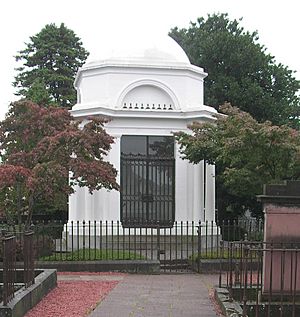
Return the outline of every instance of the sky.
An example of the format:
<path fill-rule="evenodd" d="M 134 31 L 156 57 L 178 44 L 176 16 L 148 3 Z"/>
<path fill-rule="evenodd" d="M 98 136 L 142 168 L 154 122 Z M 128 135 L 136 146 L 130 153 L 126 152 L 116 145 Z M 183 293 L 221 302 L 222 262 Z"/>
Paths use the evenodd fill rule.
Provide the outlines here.
<path fill-rule="evenodd" d="M 228 13 L 231 19 L 243 18 L 241 25 L 248 31 L 258 31 L 259 37 L 259 43 L 264 45 L 269 53 L 275 57 L 276 61 L 282 63 L 290 69 L 296 71 L 295 76 L 300 80 L 300 43 L 299 39 L 300 27 L 299 13 L 300 9 L 300 0 L 287 0 L 283 1 L 273 0 L 154 0 L 87 0 L 83 1 L 57 0 L 46 1 L 38 0 L 1 1 L 0 34 L 2 38 L 2 43 L 0 51 L 0 120 L 4 119 L 9 103 L 17 99 L 12 83 L 16 74 L 15 68 L 21 66 L 13 59 L 17 52 L 25 48 L 25 43 L 29 41 L 29 37 L 38 33 L 46 24 L 53 23 L 59 24 L 63 22 L 67 27 L 71 29 L 81 38 L 83 45 L 91 54 L 96 55 L 105 47 L 113 46 L 116 38 L 124 37 L 133 32 L 150 32 L 162 34 L 167 34 L 172 27 L 187 28 L 190 22 L 213 13 Z M 204 69 L 206 65 L 201 65 Z"/>

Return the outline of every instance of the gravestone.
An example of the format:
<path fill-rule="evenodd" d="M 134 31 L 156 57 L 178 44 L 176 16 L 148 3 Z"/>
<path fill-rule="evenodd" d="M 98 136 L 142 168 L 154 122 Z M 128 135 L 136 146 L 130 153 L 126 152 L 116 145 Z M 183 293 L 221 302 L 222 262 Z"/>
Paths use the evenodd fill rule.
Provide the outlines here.
<path fill-rule="evenodd" d="M 296 250 L 300 247 L 300 181 L 286 181 L 285 183 L 273 185 L 265 185 L 263 195 L 258 196 L 258 200 L 263 203 L 265 218 L 265 226 L 264 235 L 265 249 L 263 256 L 263 294 L 269 293 L 270 291 L 274 294 L 278 293 L 287 295 L 292 294 L 300 294 L 300 251 Z M 285 251 L 278 250 L 283 248 Z"/>

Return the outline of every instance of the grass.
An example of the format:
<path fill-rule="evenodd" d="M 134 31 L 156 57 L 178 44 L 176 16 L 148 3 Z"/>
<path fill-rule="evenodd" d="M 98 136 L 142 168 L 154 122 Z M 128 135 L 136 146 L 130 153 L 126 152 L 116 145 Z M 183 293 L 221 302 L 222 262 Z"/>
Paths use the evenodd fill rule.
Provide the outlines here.
<path fill-rule="evenodd" d="M 40 261 L 77 261 L 110 260 L 143 260 L 147 258 L 139 254 L 132 252 L 120 250 L 119 251 L 115 250 L 111 250 L 107 249 L 108 250 L 90 249 L 80 249 L 78 250 L 64 253 L 56 252 L 48 256 L 44 256 L 39 258 Z"/>
<path fill-rule="evenodd" d="M 191 256 L 190 255 L 190 260 L 195 261 L 199 260 L 198 259 L 198 258 L 203 259 L 229 259 L 230 257 L 230 250 L 226 249 L 222 251 L 220 249 L 218 250 L 209 250 L 205 251 L 205 249 L 200 255 L 196 253 Z M 234 249 L 232 255 L 232 259 L 241 259 L 243 254 L 241 249 Z M 256 252 L 253 252 L 248 254 L 248 261 L 259 258 Z"/>

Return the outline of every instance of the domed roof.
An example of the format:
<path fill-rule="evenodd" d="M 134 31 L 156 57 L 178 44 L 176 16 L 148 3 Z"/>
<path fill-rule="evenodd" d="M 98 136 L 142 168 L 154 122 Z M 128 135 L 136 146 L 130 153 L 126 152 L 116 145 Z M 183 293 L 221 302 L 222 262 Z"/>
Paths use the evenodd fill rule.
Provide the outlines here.
<path fill-rule="evenodd" d="M 171 37 L 167 36 L 143 34 L 144 35 L 135 35 L 131 34 L 130 36 L 116 36 L 107 43 L 101 43 L 103 44 L 99 52 L 91 52 L 91 54 L 88 58 L 84 67 L 96 66 L 104 64 L 145 65 L 169 66 L 174 65 L 191 64 L 185 52 Z"/>

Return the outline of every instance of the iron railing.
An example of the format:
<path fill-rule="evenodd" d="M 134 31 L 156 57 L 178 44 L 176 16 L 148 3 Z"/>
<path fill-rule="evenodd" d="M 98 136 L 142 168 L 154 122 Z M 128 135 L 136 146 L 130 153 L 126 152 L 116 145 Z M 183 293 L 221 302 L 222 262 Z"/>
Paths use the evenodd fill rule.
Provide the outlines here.
<path fill-rule="evenodd" d="M 200 272 L 200 264 L 205 259 L 215 259 L 222 258 L 226 262 L 229 256 L 229 249 L 230 241 L 240 240 L 246 233 L 250 240 L 257 240 L 262 238 L 263 225 L 261 221 L 242 221 L 225 221 L 217 223 L 210 221 L 200 222 L 176 221 L 171 228 L 160 227 L 159 223 L 152 227 L 124 227 L 120 221 L 71 221 L 67 223 L 61 222 L 36 222 L 32 228 L 34 234 L 29 235 L 33 241 L 29 242 L 30 247 L 27 248 L 25 240 L 28 235 L 18 232 L 18 226 L 5 226 L 9 231 L 16 235 L 19 245 L 24 245 L 24 252 L 18 249 L 17 256 L 17 261 L 23 261 L 25 255 L 25 283 L 31 284 L 33 274 L 32 249 L 36 260 L 41 261 L 57 261 L 120 260 L 159 260 L 163 270 L 186 270 L 192 268 Z M 226 250 L 222 249 L 222 244 Z"/>
<path fill-rule="evenodd" d="M 15 236 L 11 235 L 6 235 L 2 238 L 3 254 L 3 304 L 7 306 L 8 302 L 14 298 L 15 285 L 16 269 L 16 240 Z"/>
<path fill-rule="evenodd" d="M 300 316 L 300 305 L 299 301 L 300 291 L 300 243 L 257 242 L 249 241 L 242 241 L 238 242 L 231 242 L 227 245 L 223 243 L 222 253 L 227 252 L 229 256 L 227 260 L 220 263 L 220 268 L 219 287 L 226 287 L 229 291 L 229 296 L 230 300 L 235 300 L 239 302 L 243 309 L 243 316 L 254 317 L 293 317 Z"/>
<path fill-rule="evenodd" d="M 3 300 L 3 304 L 6 305 L 14 298 L 14 294 L 19 284 L 15 284 L 16 282 L 20 283 L 22 281 L 16 281 L 16 259 L 20 260 L 24 262 L 24 270 L 23 274 L 24 278 L 23 280 L 25 288 L 29 287 L 30 285 L 34 284 L 34 279 L 35 275 L 34 270 L 34 231 L 18 232 L 14 231 L 9 233 L 2 238 L 2 246 L 3 268 L 3 292 L 2 296 Z"/>
<path fill-rule="evenodd" d="M 189 261 L 198 254 L 199 250 L 198 238 L 199 232 L 199 224 L 195 222 L 175 222 L 172 228 L 162 228 L 158 226 L 150 228 L 132 227 L 134 228 L 122 227 L 121 222 L 97 221 L 78 222 L 71 222 L 59 228 L 59 223 L 55 226 L 41 223 L 35 225 L 35 244 L 40 246 L 49 242 L 49 238 L 55 230 L 62 230 L 61 236 L 56 232 L 56 239 L 50 239 L 51 246 L 49 254 L 42 254 L 38 251 L 38 257 L 40 261 L 63 261 L 67 260 L 71 261 L 80 260 L 130 260 L 128 259 L 158 260 L 163 264 L 165 269 L 171 269 L 175 267 L 179 269 L 185 269 Z M 214 231 L 209 231 L 218 236 L 217 227 L 214 225 Z M 208 244 L 212 241 L 215 242 L 216 238 L 213 240 L 208 238 L 207 247 L 214 247 Z M 46 251 L 43 247 L 39 251 Z"/>
<path fill-rule="evenodd" d="M 37 260 L 42 261 L 110 260 L 144 259 L 159 260 L 164 269 L 180 269 L 187 268 L 192 265 L 199 270 L 199 263 L 204 259 L 228 258 L 228 251 L 222 254 L 220 242 L 225 240 L 224 245 L 228 248 L 230 241 L 239 240 L 246 232 L 252 240 L 261 239 L 263 226 L 260 221 L 224 221 L 217 224 L 213 221 L 197 222 L 191 222 L 185 221 L 175 222 L 171 228 L 156 226 L 150 228 L 134 227 L 124 227 L 121 222 L 105 221 L 89 221 L 75 222 L 71 221 L 66 224 L 62 222 L 36 222 L 33 227 L 34 233 L 33 249 Z M 15 227 L 9 228 L 19 237 Z"/>
<path fill-rule="evenodd" d="M 24 260 L 24 284 L 26 288 L 34 284 L 35 273 L 34 272 L 34 243 L 33 245 L 34 239 L 34 232 L 32 231 L 25 231 L 24 234 L 24 242 L 23 246 Z"/>

